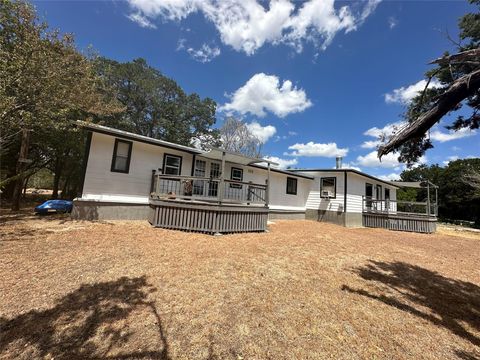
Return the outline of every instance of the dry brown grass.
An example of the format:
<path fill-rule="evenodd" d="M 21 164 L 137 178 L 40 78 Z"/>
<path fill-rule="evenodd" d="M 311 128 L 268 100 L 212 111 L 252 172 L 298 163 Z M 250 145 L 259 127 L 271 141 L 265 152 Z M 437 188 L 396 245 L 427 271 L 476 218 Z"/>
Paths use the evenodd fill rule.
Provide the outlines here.
<path fill-rule="evenodd" d="M 0 228 L 0 358 L 111 359 L 413 359 L 475 359 L 480 357 L 480 239 L 457 236 L 412 234 L 374 229 L 346 229 L 338 226 L 307 221 L 277 221 L 265 234 L 244 234 L 216 237 L 150 228 L 147 222 L 114 222 L 96 223 L 71 221 L 66 218 L 10 216 L 5 213 Z"/>

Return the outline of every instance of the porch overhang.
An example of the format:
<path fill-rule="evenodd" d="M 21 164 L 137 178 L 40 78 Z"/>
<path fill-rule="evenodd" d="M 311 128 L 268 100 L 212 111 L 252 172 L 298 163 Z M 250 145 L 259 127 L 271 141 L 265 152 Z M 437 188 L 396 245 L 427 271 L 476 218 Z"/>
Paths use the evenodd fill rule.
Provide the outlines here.
<path fill-rule="evenodd" d="M 396 185 L 396 186 L 404 188 L 427 188 L 429 187 L 437 190 L 438 186 L 427 180 L 425 181 L 410 182 L 398 181 L 392 181 L 392 184 Z"/>

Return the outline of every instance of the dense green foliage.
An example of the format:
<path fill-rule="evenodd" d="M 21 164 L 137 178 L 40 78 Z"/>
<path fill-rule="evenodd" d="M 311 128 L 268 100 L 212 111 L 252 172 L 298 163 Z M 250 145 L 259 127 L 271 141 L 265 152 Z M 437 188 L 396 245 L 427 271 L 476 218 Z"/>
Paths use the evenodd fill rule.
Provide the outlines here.
<path fill-rule="evenodd" d="M 81 185 L 85 138 L 84 132 L 73 126 L 75 120 L 91 121 L 152 137 L 187 145 L 198 144 L 205 146 L 212 142 L 216 143 L 219 134 L 211 128 L 215 121 L 216 102 L 208 98 L 202 99 L 196 94 L 186 94 L 175 81 L 166 77 L 150 66 L 142 58 L 122 64 L 102 57 L 86 56 L 78 51 L 71 35 L 62 35 L 57 31 L 50 30 L 47 24 L 39 20 L 33 7 L 24 0 L 13 1 L 0 0 L 0 120 L 2 125 L 0 137 L 0 185 L 4 197 L 12 197 L 18 206 L 18 191 L 32 175 L 43 169 L 47 169 L 53 173 L 53 197 L 57 196 L 58 190 L 62 190 L 62 196 L 71 198 L 77 195 Z M 26 155 L 28 163 L 20 159 L 22 145 Z"/>
<path fill-rule="evenodd" d="M 426 166 L 424 165 L 411 169 L 405 170 L 401 175 L 401 181 L 417 181 L 428 180 L 435 184 L 439 187 L 438 191 L 439 201 L 439 217 L 442 219 L 456 219 L 472 221 L 478 226 L 480 226 L 480 195 L 477 189 L 469 184 L 465 179 L 470 174 L 474 172 L 480 172 L 480 158 L 468 159 L 452 161 L 445 167 L 441 167 L 437 165 Z M 426 191 L 421 189 L 417 190 L 413 189 L 400 190 L 397 196 L 399 200 L 418 201 L 426 201 Z"/>
<path fill-rule="evenodd" d="M 438 80 L 442 86 L 438 88 L 430 88 L 419 94 L 409 105 L 404 115 L 405 122 L 414 123 L 421 115 L 426 113 L 435 106 L 440 95 L 444 94 L 455 81 L 480 69 L 480 56 L 476 55 L 473 58 L 469 57 L 465 59 L 454 59 L 450 61 L 441 61 L 437 62 L 434 68 L 430 70 L 425 74 L 427 79 Z M 474 49 L 478 49 L 480 44 L 480 12 L 466 14 L 459 19 L 459 27 L 460 31 L 458 41 L 451 40 L 454 44 L 455 52 L 459 53 Z M 462 108 L 471 109 L 470 115 L 466 117 L 459 115 L 453 123 L 446 126 L 449 129 L 459 130 L 463 128 L 478 129 L 480 125 L 480 94 L 478 90 L 472 95 L 467 97 L 462 101 L 450 109 L 450 113 L 454 114 Z M 422 137 L 409 140 L 400 147 L 400 160 L 404 162 L 412 164 L 429 149 L 433 147 L 427 131 Z M 480 0 L 470 0 L 470 2 L 476 6 L 480 6 Z M 444 53 L 444 58 L 451 54 L 448 51 Z"/>
<path fill-rule="evenodd" d="M 200 99 L 199 95 L 195 93 L 187 95 L 175 81 L 161 74 L 161 72 L 148 65 L 144 59 L 136 59 L 131 62 L 121 63 L 104 58 L 97 58 L 95 62 L 97 72 L 104 82 L 113 89 L 119 102 L 125 106 L 125 111 L 114 119 L 110 125 L 125 130 L 151 137 L 186 145 L 191 145 L 194 138 L 202 138 L 206 135 L 212 135 L 211 127 L 215 122 L 216 103 L 211 98 Z"/>
<path fill-rule="evenodd" d="M 62 173 L 70 177 L 78 175 L 77 165 L 81 158 L 82 152 L 79 146 L 79 133 L 70 125 L 73 119 L 88 119 L 94 116 L 106 116 L 121 111 L 121 107 L 113 99 L 95 72 L 90 60 L 77 51 L 71 35 L 60 35 L 58 31 L 49 30 L 47 24 L 39 21 L 32 6 L 25 2 L 0 0 L 0 119 L 2 126 L 0 142 L 1 146 L 1 183 L 6 195 L 16 195 L 27 177 L 43 168 L 48 168 L 55 172 L 55 185 L 57 190 Z M 18 160 L 22 142 L 28 162 Z M 18 208 L 18 196 L 14 196 L 14 202 Z M 26 138 L 21 136 L 27 132 Z"/>

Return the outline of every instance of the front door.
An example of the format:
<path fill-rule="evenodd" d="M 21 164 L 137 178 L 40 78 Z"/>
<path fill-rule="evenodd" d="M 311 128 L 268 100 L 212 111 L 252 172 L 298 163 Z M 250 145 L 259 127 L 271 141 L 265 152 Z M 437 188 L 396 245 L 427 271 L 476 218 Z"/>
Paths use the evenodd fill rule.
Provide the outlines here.
<path fill-rule="evenodd" d="M 195 160 L 194 175 L 196 177 L 198 177 L 205 178 L 206 174 L 206 161 L 197 159 Z M 205 180 L 201 179 L 203 180 L 194 180 L 193 185 L 193 195 L 199 195 L 203 196 L 204 194 L 204 190 Z"/>
<path fill-rule="evenodd" d="M 372 201 L 371 200 L 373 196 L 373 185 L 368 183 L 366 183 L 365 186 L 365 194 L 366 202 L 365 204 L 367 209 L 371 209 L 372 205 Z"/>
<path fill-rule="evenodd" d="M 210 179 L 218 179 L 220 176 L 220 163 L 212 162 L 210 165 Z M 208 194 L 208 196 L 215 197 L 219 196 L 218 195 L 218 181 L 209 181 Z"/>

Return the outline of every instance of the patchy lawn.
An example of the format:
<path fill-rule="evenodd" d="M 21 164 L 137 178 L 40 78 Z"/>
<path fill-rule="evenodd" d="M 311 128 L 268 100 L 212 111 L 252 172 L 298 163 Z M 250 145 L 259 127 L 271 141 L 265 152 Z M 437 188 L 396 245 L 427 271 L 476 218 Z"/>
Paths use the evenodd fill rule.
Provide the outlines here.
<path fill-rule="evenodd" d="M 475 359 L 480 357 L 480 236 L 442 233 L 435 235 L 412 234 L 375 229 L 347 229 L 334 225 L 305 221 L 278 221 L 270 227 L 270 233 L 233 235 L 218 237 L 155 229 L 145 222 L 113 222 L 95 223 L 71 221 L 66 217 L 33 217 L 25 213 L 14 216 L 4 212 L 0 229 L 0 358 L 91 359 L 281 359 Z"/>

